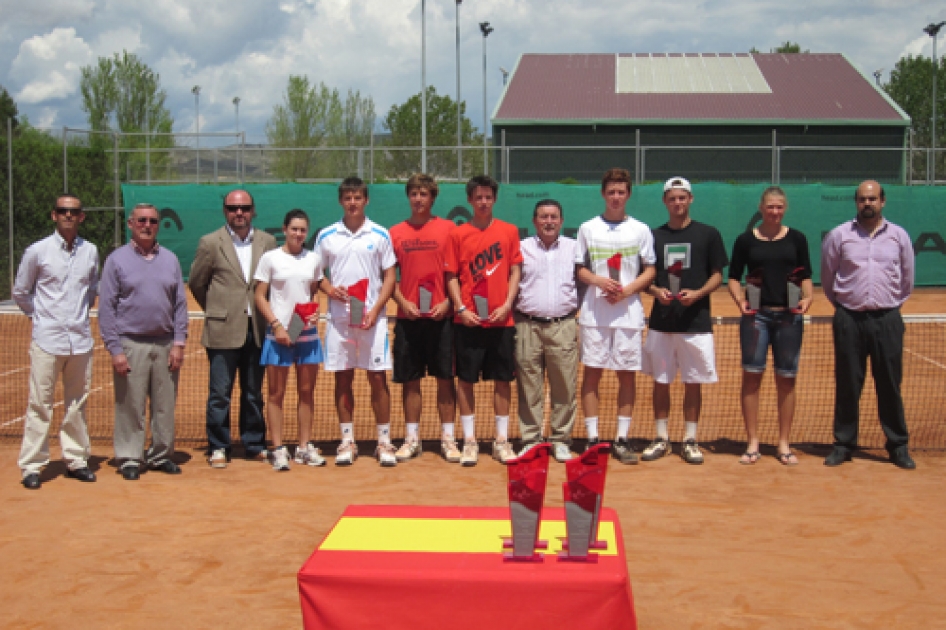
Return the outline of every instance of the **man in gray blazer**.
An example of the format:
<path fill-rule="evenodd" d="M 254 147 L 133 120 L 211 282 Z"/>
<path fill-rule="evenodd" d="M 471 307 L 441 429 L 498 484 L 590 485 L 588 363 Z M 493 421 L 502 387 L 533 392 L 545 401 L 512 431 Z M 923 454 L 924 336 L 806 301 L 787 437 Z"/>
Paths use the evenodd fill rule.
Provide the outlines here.
<path fill-rule="evenodd" d="M 241 393 L 239 427 L 246 457 L 250 459 L 265 458 L 266 430 L 263 414 L 262 384 L 264 371 L 260 364 L 260 350 L 266 325 L 254 305 L 252 279 L 261 255 L 277 246 L 273 235 L 252 228 L 255 207 L 253 198 L 247 191 L 238 189 L 230 192 L 224 198 L 225 226 L 201 238 L 190 270 L 188 285 L 195 298 L 206 313 L 201 343 L 205 346 L 210 364 L 209 387 L 206 417 L 209 463 L 213 468 L 226 468 L 230 454 L 230 407 L 232 390 L 237 371 L 239 371 Z"/>

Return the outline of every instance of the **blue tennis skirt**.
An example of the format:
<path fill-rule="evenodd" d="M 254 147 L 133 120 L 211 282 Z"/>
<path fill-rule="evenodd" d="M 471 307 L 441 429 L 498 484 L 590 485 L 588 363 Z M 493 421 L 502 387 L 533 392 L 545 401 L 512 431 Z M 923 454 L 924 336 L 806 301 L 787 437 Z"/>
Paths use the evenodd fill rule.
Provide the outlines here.
<path fill-rule="evenodd" d="M 322 345 L 316 328 L 303 330 L 296 343 L 288 347 L 277 343 L 272 335 L 271 329 L 267 329 L 266 337 L 263 344 L 260 363 L 264 366 L 268 365 L 288 367 L 294 364 L 323 364 L 323 356 Z"/>

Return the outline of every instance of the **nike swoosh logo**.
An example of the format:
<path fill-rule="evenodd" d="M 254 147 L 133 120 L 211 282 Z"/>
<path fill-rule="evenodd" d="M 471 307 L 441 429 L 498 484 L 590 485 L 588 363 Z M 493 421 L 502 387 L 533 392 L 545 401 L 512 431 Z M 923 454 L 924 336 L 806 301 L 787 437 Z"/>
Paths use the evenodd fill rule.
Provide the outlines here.
<path fill-rule="evenodd" d="M 499 263 L 492 268 L 484 272 L 486 276 L 490 276 L 498 269 L 499 265 Z"/>

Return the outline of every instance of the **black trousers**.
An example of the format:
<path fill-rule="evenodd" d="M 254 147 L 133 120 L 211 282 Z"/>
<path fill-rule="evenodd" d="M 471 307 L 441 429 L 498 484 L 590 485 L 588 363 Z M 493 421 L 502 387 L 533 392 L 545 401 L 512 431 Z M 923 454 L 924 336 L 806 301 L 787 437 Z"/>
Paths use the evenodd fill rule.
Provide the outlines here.
<path fill-rule="evenodd" d="M 908 435 L 901 394 L 904 325 L 899 308 L 858 312 L 837 307 L 833 319 L 833 334 L 836 376 L 836 389 L 834 419 L 835 445 L 852 450 L 857 446 L 859 422 L 859 402 L 865 380 L 867 359 L 869 358 L 876 391 L 879 416 L 886 439 L 886 449 L 892 451 L 908 444 Z"/>

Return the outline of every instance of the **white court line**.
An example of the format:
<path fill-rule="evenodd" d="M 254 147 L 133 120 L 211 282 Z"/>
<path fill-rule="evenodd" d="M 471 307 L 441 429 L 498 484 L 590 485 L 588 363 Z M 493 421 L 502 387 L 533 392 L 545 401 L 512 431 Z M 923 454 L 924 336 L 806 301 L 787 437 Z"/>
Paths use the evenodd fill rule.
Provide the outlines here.
<path fill-rule="evenodd" d="M 928 362 L 942 369 L 946 370 L 946 365 L 943 364 L 921 354 L 911 350 L 908 348 L 904 348 L 904 351 L 909 353 L 915 356 L 920 359 Z"/>

